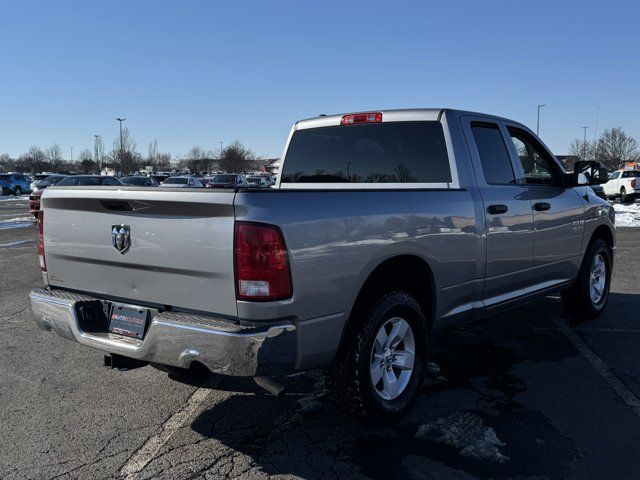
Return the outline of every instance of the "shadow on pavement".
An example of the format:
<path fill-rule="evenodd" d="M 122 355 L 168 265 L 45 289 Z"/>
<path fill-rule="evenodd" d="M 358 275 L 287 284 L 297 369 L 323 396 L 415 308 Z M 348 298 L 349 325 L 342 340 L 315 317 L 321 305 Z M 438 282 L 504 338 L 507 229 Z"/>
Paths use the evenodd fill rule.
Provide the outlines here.
<path fill-rule="evenodd" d="M 599 380 L 588 368 L 578 352 L 548 319 L 561 316 L 559 299 L 548 298 L 525 307 L 461 327 L 447 330 L 438 335 L 433 359 L 442 369 L 426 383 L 410 414 L 398 424 L 385 429 L 371 429 L 355 423 L 338 413 L 337 407 L 325 394 L 322 373 L 313 372 L 293 378 L 287 397 L 281 400 L 264 394 L 247 379 L 224 379 L 225 389 L 249 392 L 244 395 L 235 395 L 201 414 L 192 424 L 193 429 L 251 457 L 262 472 L 272 475 L 289 474 L 310 478 L 323 474 L 378 478 L 564 478 L 584 456 L 576 447 L 574 440 L 563 435 L 555 426 L 558 420 L 586 422 L 581 390 Z M 617 310 L 638 312 L 640 296 L 611 293 L 610 310 L 598 320 L 601 324 L 611 323 L 610 316 Z M 464 443 L 478 440 L 478 435 L 495 436 L 492 452 L 469 448 Z M 585 369 L 587 379 L 572 386 L 576 373 L 576 365 Z M 415 436 L 435 425 L 440 429 L 438 435 Z M 301 413 L 311 400 L 319 406 L 315 413 Z"/>

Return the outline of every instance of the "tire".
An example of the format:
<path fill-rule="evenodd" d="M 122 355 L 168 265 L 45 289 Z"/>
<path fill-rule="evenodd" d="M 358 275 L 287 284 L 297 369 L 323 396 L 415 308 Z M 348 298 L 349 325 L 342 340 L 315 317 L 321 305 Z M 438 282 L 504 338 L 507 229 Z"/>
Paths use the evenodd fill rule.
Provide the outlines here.
<path fill-rule="evenodd" d="M 339 353 L 327 376 L 327 383 L 337 404 L 353 417 L 372 423 L 387 423 L 400 417 L 408 411 L 416 397 L 423 380 L 427 361 L 427 323 L 419 303 L 406 291 L 394 291 L 386 294 L 370 308 L 355 314 L 347 329 Z M 392 333 L 402 330 L 408 327 L 402 341 L 397 342 L 399 336 L 389 339 Z M 408 368 L 412 348 L 414 353 L 412 368 Z M 375 385 L 372 376 L 379 378 Z M 397 379 L 395 384 L 389 382 L 393 378 Z"/>
<path fill-rule="evenodd" d="M 13 195 L 17 197 L 20 196 L 22 193 L 21 187 L 17 186 L 16 186 L 13 193 L 15 194 Z"/>
<path fill-rule="evenodd" d="M 561 297 L 564 309 L 571 318 L 578 319 L 589 319 L 597 317 L 605 308 L 608 298 L 610 286 L 613 261 L 611 248 L 601 239 L 595 239 L 590 245 L 583 259 L 578 275 L 569 289 L 563 292 Z M 592 287 L 592 283 L 599 282 L 603 274 L 593 277 L 595 266 L 601 259 L 604 264 L 604 282 L 600 288 Z"/>
<path fill-rule="evenodd" d="M 625 204 L 629 203 L 633 203 L 635 199 L 633 194 L 627 195 L 626 190 L 627 189 L 623 186 L 620 191 L 620 202 Z"/>

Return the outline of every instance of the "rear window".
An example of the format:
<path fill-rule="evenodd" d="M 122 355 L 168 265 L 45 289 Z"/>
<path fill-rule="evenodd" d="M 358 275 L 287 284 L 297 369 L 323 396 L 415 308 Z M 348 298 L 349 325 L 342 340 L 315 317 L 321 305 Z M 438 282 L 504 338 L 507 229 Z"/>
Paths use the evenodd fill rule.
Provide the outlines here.
<path fill-rule="evenodd" d="M 216 183 L 231 183 L 236 181 L 236 176 L 234 175 L 216 175 L 212 177 L 211 182 Z"/>
<path fill-rule="evenodd" d="M 57 186 L 85 186 L 100 185 L 100 179 L 96 177 L 77 177 L 69 176 L 57 183 Z"/>
<path fill-rule="evenodd" d="M 141 186 L 145 184 L 146 178 L 147 177 L 125 177 L 120 180 L 125 184 Z"/>
<path fill-rule="evenodd" d="M 59 181 L 55 186 L 86 186 L 109 185 L 119 185 L 122 183 L 120 181 L 114 178 L 108 176 L 96 177 L 68 176 Z"/>
<path fill-rule="evenodd" d="M 638 171 L 624 171 L 622 174 L 622 178 L 633 178 L 640 177 L 640 172 Z"/>
<path fill-rule="evenodd" d="M 61 176 L 51 175 L 52 176 L 47 176 L 44 180 L 45 182 L 54 183 L 59 181 L 66 177 L 65 176 Z"/>
<path fill-rule="evenodd" d="M 397 122 L 327 127 L 298 130 L 293 135 L 285 159 L 281 182 L 287 183 L 451 183 L 451 174 L 442 125 L 438 121 L 419 122 Z"/>
<path fill-rule="evenodd" d="M 188 179 L 186 178 L 174 177 L 176 178 L 169 178 L 162 183 L 167 184 L 178 184 L 185 185 L 188 183 Z"/>

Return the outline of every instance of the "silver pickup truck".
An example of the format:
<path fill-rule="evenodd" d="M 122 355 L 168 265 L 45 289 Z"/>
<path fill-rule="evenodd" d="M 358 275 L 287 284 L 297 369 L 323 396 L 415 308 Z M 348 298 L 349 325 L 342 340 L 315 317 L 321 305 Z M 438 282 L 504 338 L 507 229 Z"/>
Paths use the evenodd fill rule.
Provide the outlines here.
<path fill-rule="evenodd" d="M 422 382 L 434 331 L 559 291 L 568 314 L 584 318 L 597 316 L 607 304 L 615 244 L 614 210 L 587 186 L 607 181 L 607 175 L 597 162 L 579 162 L 569 174 L 531 130 L 516 122 L 489 115 L 446 109 L 413 109 L 324 116 L 296 122 L 289 136 L 275 188 L 214 190 L 123 187 L 51 187 L 43 193 L 39 223 L 39 256 L 45 287 L 31 291 L 30 302 L 37 324 L 64 337 L 107 353 L 113 365 L 152 364 L 180 370 L 202 365 L 214 373 L 267 379 L 315 368 L 327 368 L 329 383 L 345 409 L 368 418 L 393 418 L 408 409 Z"/>

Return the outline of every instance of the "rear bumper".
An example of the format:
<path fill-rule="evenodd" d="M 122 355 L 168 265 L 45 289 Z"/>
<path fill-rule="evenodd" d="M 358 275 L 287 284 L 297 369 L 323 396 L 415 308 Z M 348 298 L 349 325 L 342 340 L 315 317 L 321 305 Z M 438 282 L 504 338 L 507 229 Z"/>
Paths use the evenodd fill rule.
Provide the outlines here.
<path fill-rule="evenodd" d="M 235 376 L 272 376 L 292 373 L 295 369 L 297 350 L 296 329 L 293 324 L 287 323 L 262 327 L 246 327 L 210 317 L 186 313 L 166 312 L 153 314 L 144 339 L 140 340 L 123 337 L 106 332 L 88 332 L 81 329 L 79 307 L 101 300 L 93 297 L 57 290 L 35 289 L 29 293 L 30 302 L 35 321 L 42 329 L 53 330 L 62 337 L 102 351 L 143 361 L 186 368 L 194 361 L 201 363 L 216 373 Z"/>

